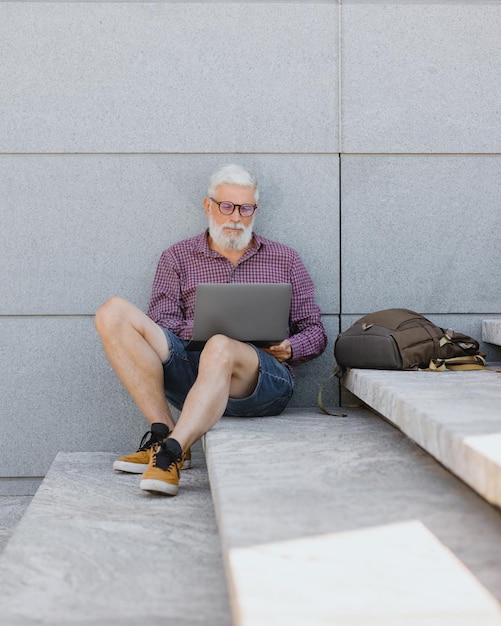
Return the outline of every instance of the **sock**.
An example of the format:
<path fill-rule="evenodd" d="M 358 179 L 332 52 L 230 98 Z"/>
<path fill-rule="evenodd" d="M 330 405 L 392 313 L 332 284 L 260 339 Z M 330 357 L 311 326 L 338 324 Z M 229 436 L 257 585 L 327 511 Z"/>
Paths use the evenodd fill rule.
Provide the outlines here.
<path fill-rule="evenodd" d="M 167 471 L 174 463 L 179 461 L 182 456 L 182 450 L 180 444 L 174 438 L 167 438 L 162 442 L 158 452 L 155 456 L 155 465 L 161 469 Z"/>
<path fill-rule="evenodd" d="M 166 438 L 169 434 L 169 430 L 168 426 L 163 423 L 152 423 L 151 426 L 151 432 L 153 437 L 155 441 L 161 441 Z"/>
<path fill-rule="evenodd" d="M 169 453 L 173 458 L 178 459 L 182 458 L 183 451 L 178 441 L 173 438 L 167 438 L 162 445 L 162 449 Z"/>

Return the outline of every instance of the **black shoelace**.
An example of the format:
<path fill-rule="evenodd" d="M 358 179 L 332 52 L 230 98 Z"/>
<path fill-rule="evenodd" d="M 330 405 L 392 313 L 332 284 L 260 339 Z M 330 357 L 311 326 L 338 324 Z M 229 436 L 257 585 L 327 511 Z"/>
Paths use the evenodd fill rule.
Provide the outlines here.
<path fill-rule="evenodd" d="M 151 431 L 147 431 L 142 437 L 138 451 L 144 451 L 153 447 L 154 444 L 159 440 Z"/>

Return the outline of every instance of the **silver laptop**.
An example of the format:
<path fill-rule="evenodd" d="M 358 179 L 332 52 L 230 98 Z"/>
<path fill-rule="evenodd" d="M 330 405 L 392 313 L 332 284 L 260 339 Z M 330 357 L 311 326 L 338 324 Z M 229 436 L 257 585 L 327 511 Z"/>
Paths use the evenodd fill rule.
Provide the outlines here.
<path fill-rule="evenodd" d="M 232 283 L 228 284 L 200 283 L 196 289 L 193 335 L 187 346 L 187 350 L 201 350 L 209 338 L 216 334 L 223 334 L 234 339 L 252 343 L 259 347 L 265 347 L 280 342 L 287 337 L 291 299 L 292 287 L 290 283 Z"/>

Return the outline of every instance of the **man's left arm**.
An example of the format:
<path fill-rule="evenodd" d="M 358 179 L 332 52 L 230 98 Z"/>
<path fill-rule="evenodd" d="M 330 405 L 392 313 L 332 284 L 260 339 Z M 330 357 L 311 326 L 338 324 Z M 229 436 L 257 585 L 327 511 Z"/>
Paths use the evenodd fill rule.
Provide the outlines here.
<path fill-rule="evenodd" d="M 290 345 L 291 356 L 287 360 L 292 366 L 308 361 L 322 354 L 327 344 L 327 336 L 321 320 L 321 311 L 315 301 L 313 282 L 298 254 L 295 253 L 291 269 L 292 296 L 290 322 L 290 338 L 280 345 L 281 353 L 288 350 L 287 341 Z"/>
<path fill-rule="evenodd" d="M 273 345 L 268 348 L 263 349 L 268 352 L 278 360 L 278 361 L 283 362 L 289 361 L 292 357 L 292 347 L 291 343 L 289 339 L 286 339 L 279 344 Z"/>

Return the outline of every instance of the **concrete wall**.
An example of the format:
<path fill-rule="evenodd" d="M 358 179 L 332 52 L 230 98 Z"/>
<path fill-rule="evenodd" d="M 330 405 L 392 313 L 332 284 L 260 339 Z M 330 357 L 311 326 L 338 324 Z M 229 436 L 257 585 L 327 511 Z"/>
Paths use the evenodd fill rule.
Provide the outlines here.
<path fill-rule="evenodd" d="M 332 345 L 338 330 L 368 311 L 395 306 L 413 307 L 441 324 L 480 337 L 481 318 L 501 311 L 498 269 L 501 263 L 499 193 L 501 174 L 501 65 L 501 4 L 497 2 L 352 2 L 336 3 L 0 2 L 0 288 L 1 413 L 0 492 L 31 490 L 30 477 L 43 476 L 58 450 L 130 450 L 146 428 L 144 422 L 106 364 L 93 327 L 93 313 L 108 296 L 119 293 L 146 309 L 154 270 L 161 250 L 180 238 L 199 232 L 205 226 L 201 203 L 209 173 L 222 162 L 238 162 L 253 168 L 261 180 L 262 197 L 256 230 L 298 248 L 314 279 L 331 343 L 323 357 L 300 368 L 293 406 L 315 405 L 318 384 L 333 368 Z M 326 390 L 326 402 L 339 401 L 335 385 Z M 485 345 L 489 358 L 501 360 L 501 353 Z"/>

